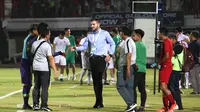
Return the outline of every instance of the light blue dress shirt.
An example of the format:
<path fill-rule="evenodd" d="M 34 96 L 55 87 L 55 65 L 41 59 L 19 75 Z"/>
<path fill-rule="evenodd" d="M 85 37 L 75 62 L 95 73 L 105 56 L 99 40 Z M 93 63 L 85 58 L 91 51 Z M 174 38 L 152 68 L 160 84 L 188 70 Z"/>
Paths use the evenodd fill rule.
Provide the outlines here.
<path fill-rule="evenodd" d="M 91 55 L 103 56 L 107 56 L 108 55 L 108 51 L 109 51 L 109 54 L 114 54 L 115 50 L 115 43 L 110 35 L 107 31 L 100 29 L 98 31 L 89 33 L 85 41 L 82 46 L 76 47 L 77 52 L 78 51 L 82 51 L 87 49 L 88 47 L 88 40 L 91 44 L 91 49 L 94 49 L 91 51 Z M 110 48 L 108 49 L 107 44 L 110 45 Z"/>

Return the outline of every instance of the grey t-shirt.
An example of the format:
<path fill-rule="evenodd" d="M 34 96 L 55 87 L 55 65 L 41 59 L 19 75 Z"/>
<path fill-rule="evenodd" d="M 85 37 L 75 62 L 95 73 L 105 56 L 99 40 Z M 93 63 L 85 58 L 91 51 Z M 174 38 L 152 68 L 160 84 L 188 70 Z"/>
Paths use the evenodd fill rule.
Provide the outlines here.
<path fill-rule="evenodd" d="M 125 66 L 126 64 L 126 56 L 127 56 L 125 52 L 125 41 L 123 40 L 119 45 L 120 52 L 119 65 L 120 66 Z"/>
<path fill-rule="evenodd" d="M 49 67 L 47 58 L 48 56 L 52 56 L 52 49 L 49 43 L 45 42 L 39 47 L 39 48 L 36 53 L 33 61 L 33 70 L 36 71 L 49 71 Z M 31 52 L 34 53 L 36 49 L 42 41 L 46 41 L 44 39 L 40 39 L 42 40 L 39 40 L 33 43 Z"/>

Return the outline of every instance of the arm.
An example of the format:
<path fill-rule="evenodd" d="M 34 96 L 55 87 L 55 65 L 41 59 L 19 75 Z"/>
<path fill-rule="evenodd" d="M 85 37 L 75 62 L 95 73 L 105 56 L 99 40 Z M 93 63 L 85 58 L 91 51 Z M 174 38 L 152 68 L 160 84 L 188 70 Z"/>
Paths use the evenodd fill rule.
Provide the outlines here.
<path fill-rule="evenodd" d="M 52 54 L 51 46 L 49 44 L 46 51 L 46 52 L 49 62 L 50 65 L 54 72 L 54 79 L 57 80 L 58 78 L 58 72 L 56 68 L 55 62 L 53 57 Z"/>
<path fill-rule="evenodd" d="M 81 46 L 77 47 L 74 48 L 78 51 L 83 51 L 87 49 L 88 47 L 88 36 L 85 40 L 85 41 Z"/>
<path fill-rule="evenodd" d="M 108 32 L 106 32 L 106 40 L 107 42 L 110 46 L 109 52 L 112 56 L 114 54 L 116 45 L 115 44 L 114 40 L 112 38 Z"/>

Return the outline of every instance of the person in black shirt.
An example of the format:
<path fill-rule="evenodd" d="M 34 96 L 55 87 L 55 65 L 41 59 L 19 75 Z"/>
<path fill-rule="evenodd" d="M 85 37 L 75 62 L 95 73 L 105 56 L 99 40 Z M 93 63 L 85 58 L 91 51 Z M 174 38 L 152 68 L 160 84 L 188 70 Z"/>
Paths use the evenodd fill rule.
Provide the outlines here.
<path fill-rule="evenodd" d="M 199 76 L 200 72 L 200 60 L 199 62 L 200 54 L 200 43 L 198 41 L 199 36 L 199 32 L 198 31 L 194 31 L 191 33 L 191 37 L 192 41 L 189 45 L 189 49 L 193 56 L 194 60 L 194 64 L 195 64 L 193 68 L 192 68 L 190 72 L 191 76 L 191 80 L 193 89 L 193 92 L 190 94 L 200 94 L 200 74 Z"/>

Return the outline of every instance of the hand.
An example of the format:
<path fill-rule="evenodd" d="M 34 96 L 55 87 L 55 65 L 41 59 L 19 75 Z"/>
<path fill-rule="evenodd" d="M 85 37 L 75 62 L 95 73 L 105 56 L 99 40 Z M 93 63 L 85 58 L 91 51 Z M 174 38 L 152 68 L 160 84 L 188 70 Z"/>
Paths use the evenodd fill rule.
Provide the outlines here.
<path fill-rule="evenodd" d="M 76 49 L 75 45 L 74 47 L 73 45 L 71 48 L 71 51 L 75 51 Z"/>
<path fill-rule="evenodd" d="M 127 78 L 125 79 L 129 80 L 131 76 L 130 69 L 127 69 Z"/>
<path fill-rule="evenodd" d="M 105 61 L 108 62 L 109 61 L 111 57 L 108 55 L 107 57 L 106 55 Z"/>
<path fill-rule="evenodd" d="M 58 80 L 58 74 L 59 74 L 57 70 L 55 71 L 54 72 L 54 80 Z"/>

